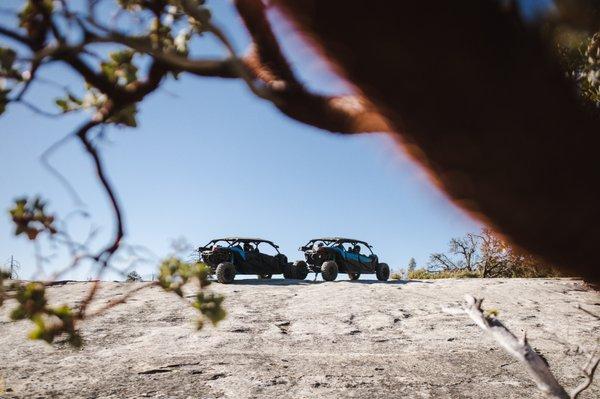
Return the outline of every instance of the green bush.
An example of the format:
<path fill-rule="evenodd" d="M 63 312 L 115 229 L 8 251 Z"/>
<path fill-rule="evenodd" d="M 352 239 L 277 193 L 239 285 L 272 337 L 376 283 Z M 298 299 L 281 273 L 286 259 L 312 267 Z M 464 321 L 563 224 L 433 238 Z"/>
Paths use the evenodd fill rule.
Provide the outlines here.
<path fill-rule="evenodd" d="M 464 270 L 444 271 L 430 271 L 421 267 L 420 269 L 416 269 L 408 273 L 408 279 L 433 279 L 456 278 L 477 278 L 481 277 L 480 273 L 475 271 Z"/>
<path fill-rule="evenodd" d="M 402 274 L 400 273 L 395 272 L 390 275 L 390 279 L 393 280 L 402 280 Z"/>

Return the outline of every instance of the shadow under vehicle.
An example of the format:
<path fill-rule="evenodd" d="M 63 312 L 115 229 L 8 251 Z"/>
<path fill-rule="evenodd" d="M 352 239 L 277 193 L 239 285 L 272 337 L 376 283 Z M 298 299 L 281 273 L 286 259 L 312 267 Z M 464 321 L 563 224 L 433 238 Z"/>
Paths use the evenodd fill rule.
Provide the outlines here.
<path fill-rule="evenodd" d="M 378 280 L 383 281 L 387 281 L 390 274 L 389 266 L 385 263 L 380 263 L 377 255 L 373 253 L 371 245 L 364 241 L 339 237 L 314 238 L 298 249 L 304 252 L 306 260 L 310 269 L 316 273 L 321 273 L 324 281 L 332 281 L 336 279 L 339 272 L 347 273 L 351 280 L 357 280 L 361 274 L 375 274 Z"/>
<path fill-rule="evenodd" d="M 198 248 L 200 259 L 210 267 L 220 283 L 230 283 L 234 281 L 236 275 L 257 275 L 262 279 L 269 279 L 275 274 L 283 274 L 285 279 L 305 279 L 309 271 L 306 263 L 302 261 L 291 263 L 285 255 L 279 252 L 278 246 L 271 241 L 258 238 L 229 237 L 212 240 L 207 244 Z"/>

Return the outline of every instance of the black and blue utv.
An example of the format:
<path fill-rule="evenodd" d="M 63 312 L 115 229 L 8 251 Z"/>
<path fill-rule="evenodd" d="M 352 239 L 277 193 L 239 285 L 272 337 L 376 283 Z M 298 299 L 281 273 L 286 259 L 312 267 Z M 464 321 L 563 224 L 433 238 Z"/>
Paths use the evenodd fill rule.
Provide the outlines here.
<path fill-rule="evenodd" d="M 375 274 L 378 280 L 383 281 L 388 280 L 390 273 L 389 266 L 385 263 L 380 263 L 377 255 L 373 253 L 371 245 L 366 242 L 353 239 L 337 237 L 321 238 L 313 239 L 299 249 L 304 252 L 306 260 L 311 270 L 317 273 L 321 273 L 324 281 L 332 281 L 336 279 L 339 272 L 347 273 L 351 280 L 357 280 L 361 274 Z"/>
<path fill-rule="evenodd" d="M 277 245 L 271 241 L 258 238 L 229 237 L 212 240 L 204 246 L 198 248 L 200 259 L 209 266 L 215 274 L 218 281 L 222 283 L 230 283 L 234 281 L 236 275 L 257 275 L 262 279 L 269 279 L 275 274 L 283 274 L 285 279 L 305 279 L 308 273 L 308 265 L 303 261 L 291 263 L 285 255 L 280 253 Z"/>

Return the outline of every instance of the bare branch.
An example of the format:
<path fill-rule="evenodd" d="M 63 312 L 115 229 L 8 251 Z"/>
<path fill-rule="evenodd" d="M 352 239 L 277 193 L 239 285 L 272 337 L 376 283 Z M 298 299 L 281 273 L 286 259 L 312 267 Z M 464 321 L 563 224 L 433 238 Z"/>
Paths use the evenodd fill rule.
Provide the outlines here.
<path fill-rule="evenodd" d="M 582 372 L 585 379 L 581 384 L 572 391 L 570 395 L 571 399 L 576 399 L 578 395 L 590 386 L 593 381 L 594 374 L 600 362 L 600 351 L 599 349 L 600 345 L 597 345 L 595 349 L 590 356 L 587 364 L 582 368 Z"/>
<path fill-rule="evenodd" d="M 541 392 L 548 398 L 557 399 L 576 399 L 578 395 L 590 386 L 593 381 L 595 372 L 600 362 L 600 341 L 598 342 L 587 363 L 582 369 L 584 381 L 569 394 L 558 382 L 550 370 L 546 361 L 537 353 L 531 347 L 528 343 L 525 334 L 520 340 L 496 318 L 485 316 L 481 307 L 483 299 L 477 299 L 470 295 L 465 295 L 466 304 L 463 308 L 453 307 L 442 307 L 442 312 L 454 315 L 466 314 L 483 330 L 488 333 L 513 357 L 523 364 Z M 578 307 L 593 316 L 597 316 Z"/>
<path fill-rule="evenodd" d="M 457 265 L 446 255 L 442 253 L 435 253 L 430 256 L 429 265 L 430 268 L 438 268 L 440 267 L 445 270 L 454 270 L 459 269 L 458 265 Z"/>
<path fill-rule="evenodd" d="M 465 295 L 466 304 L 462 310 L 483 330 L 492 336 L 505 350 L 508 353 L 520 362 L 526 369 L 536 384 L 538 388 L 547 398 L 558 399 L 568 399 L 572 398 L 558 382 L 541 356 L 534 351 L 528 343 L 525 334 L 520 340 L 498 320 L 492 317 L 486 317 L 481 308 L 482 299 L 477 299 L 469 295 Z"/>
<path fill-rule="evenodd" d="M 65 176 L 60 173 L 49 161 L 50 156 L 63 145 L 70 140 L 74 138 L 73 134 L 69 134 L 53 144 L 42 153 L 40 160 L 42 163 L 51 174 L 55 176 L 68 192 L 73 200 L 74 200 L 75 204 L 80 205 L 84 203 L 75 189 Z"/>
<path fill-rule="evenodd" d="M 301 86 L 284 55 L 267 19 L 265 6 L 261 0 L 236 0 L 235 5 L 239 14 L 254 42 L 254 44 L 251 49 L 251 58 L 255 58 L 260 67 L 268 76 L 261 76 L 262 79 L 268 81 L 280 80 L 289 85 L 296 86 Z"/>
<path fill-rule="evenodd" d="M 235 4 L 240 15 L 254 42 L 249 54 L 245 59 L 245 65 L 251 70 L 253 75 L 262 81 L 273 90 L 273 103 L 286 115 L 301 122 L 333 132 L 342 133 L 387 132 L 392 130 L 388 122 L 367 99 L 360 96 L 325 96 L 313 93 L 307 90 L 295 75 L 285 57 L 272 30 L 266 14 L 265 7 L 261 0 L 237 0 Z"/>
<path fill-rule="evenodd" d="M 103 32 L 104 35 L 89 34 L 91 42 L 118 43 L 149 55 L 162 62 L 171 70 L 178 72 L 186 72 L 199 76 L 231 78 L 241 78 L 256 96 L 270 101 L 281 111 L 288 116 L 301 122 L 333 132 L 343 133 L 376 132 L 391 131 L 389 125 L 370 102 L 359 96 L 325 96 L 312 93 L 306 90 L 294 75 L 282 53 L 265 16 L 263 6 L 257 7 L 255 1 L 246 1 L 244 6 L 239 7 L 242 17 L 248 24 L 258 21 L 264 26 L 247 26 L 255 42 L 252 52 L 242 60 L 237 55 L 231 43 L 224 33 L 214 24 L 210 24 L 207 29 L 223 44 L 229 53 L 229 58 L 222 60 L 193 59 L 173 52 L 166 52 L 154 46 L 147 37 L 132 37 L 106 27 L 89 17 L 85 21 Z M 191 3 L 185 1 L 181 3 L 189 15 L 201 18 Z M 265 85 L 256 85 L 256 79 Z"/>
<path fill-rule="evenodd" d="M 2 35 L 12 39 L 21 43 L 22 44 L 26 45 L 31 48 L 33 45 L 33 43 L 28 37 L 20 35 L 20 34 L 4 27 L 0 26 L 0 35 Z"/>
<path fill-rule="evenodd" d="M 16 104 L 20 104 L 24 106 L 33 112 L 39 115 L 50 118 L 56 118 L 61 116 L 63 114 L 57 113 L 53 113 L 46 111 L 27 101 L 21 98 L 22 99 L 9 99 L 8 102 L 11 103 Z"/>
<path fill-rule="evenodd" d="M 116 230 L 112 240 L 108 245 L 94 256 L 95 260 L 100 263 L 98 278 L 106 268 L 111 257 L 118 249 L 125 233 L 121 208 L 113 188 L 106 175 L 102 161 L 96 149 L 89 140 L 87 135 L 90 130 L 100 124 L 104 120 L 94 120 L 88 122 L 81 126 L 75 134 L 83 144 L 86 151 L 91 157 L 95 166 L 96 173 L 108 197 L 113 210 L 116 224 Z M 94 297 L 99 287 L 98 279 L 96 280 L 85 298 L 82 302 L 79 311 L 79 317 L 83 317 L 87 307 Z M 110 116 L 110 110 L 102 117 L 105 119 Z"/>

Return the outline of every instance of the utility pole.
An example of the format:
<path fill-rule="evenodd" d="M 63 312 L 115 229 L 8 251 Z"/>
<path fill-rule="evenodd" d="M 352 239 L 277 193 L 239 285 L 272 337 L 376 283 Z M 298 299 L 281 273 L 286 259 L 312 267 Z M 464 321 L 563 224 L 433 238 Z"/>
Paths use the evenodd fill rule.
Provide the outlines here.
<path fill-rule="evenodd" d="M 18 277 L 17 271 L 19 270 L 21 265 L 20 264 L 17 260 L 15 260 L 13 255 L 11 255 L 10 260 L 9 267 L 10 279 L 17 279 Z M 3 264 L 6 265 L 6 264 L 7 263 Z"/>

